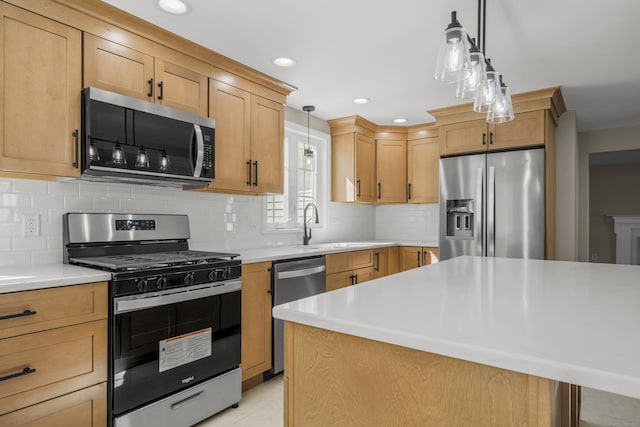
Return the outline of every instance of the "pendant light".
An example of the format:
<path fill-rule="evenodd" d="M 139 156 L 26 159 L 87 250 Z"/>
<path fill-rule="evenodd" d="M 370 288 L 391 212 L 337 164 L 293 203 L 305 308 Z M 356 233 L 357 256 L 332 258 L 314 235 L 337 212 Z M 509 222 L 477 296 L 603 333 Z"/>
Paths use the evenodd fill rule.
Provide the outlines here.
<path fill-rule="evenodd" d="M 304 150 L 303 154 L 305 159 L 306 167 L 307 170 L 313 170 L 313 166 L 314 166 L 313 162 L 314 152 L 310 144 L 310 112 L 315 111 L 315 107 L 310 105 L 306 105 L 308 106 L 303 106 L 303 111 L 307 112 L 307 141 Z"/>
<path fill-rule="evenodd" d="M 148 169 L 149 167 L 149 159 L 146 150 L 145 150 L 143 145 L 141 145 L 137 153 L 135 167 L 137 168 Z"/>
<path fill-rule="evenodd" d="M 117 140 L 114 146 L 113 145 L 112 154 L 112 160 L 114 165 L 117 166 L 125 166 L 127 163 L 123 148 L 122 147 L 118 141 Z"/>
<path fill-rule="evenodd" d="M 456 83 L 460 77 L 467 77 L 461 75 L 464 64 L 469 62 L 469 49 L 466 32 L 458 21 L 456 16 L 457 12 L 452 10 L 451 17 L 451 22 L 444 32 L 440 46 L 437 61 L 435 74 L 434 75 L 436 80 L 451 83 Z"/>
<path fill-rule="evenodd" d="M 471 39 L 457 19 L 456 11 L 451 12 L 451 22 L 444 31 L 438 54 L 435 73 L 436 80 L 452 83 L 457 83 L 456 90 L 456 96 L 460 98 L 473 99 L 473 111 L 481 113 L 487 113 L 486 121 L 490 123 L 501 123 L 514 120 L 513 107 L 509 88 L 503 84 L 495 69 L 486 57 L 486 0 L 478 0 L 478 34 L 477 39 Z"/>

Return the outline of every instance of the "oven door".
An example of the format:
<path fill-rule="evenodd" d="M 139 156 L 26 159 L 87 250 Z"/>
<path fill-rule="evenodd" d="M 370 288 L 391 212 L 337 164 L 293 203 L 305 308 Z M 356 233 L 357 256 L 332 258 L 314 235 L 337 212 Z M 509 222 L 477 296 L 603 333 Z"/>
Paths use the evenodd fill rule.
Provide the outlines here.
<path fill-rule="evenodd" d="M 211 378 L 239 366 L 241 357 L 241 280 L 232 280 L 228 282 L 193 286 L 145 294 L 114 298 L 112 343 L 113 365 L 113 412 L 116 416 Z"/>

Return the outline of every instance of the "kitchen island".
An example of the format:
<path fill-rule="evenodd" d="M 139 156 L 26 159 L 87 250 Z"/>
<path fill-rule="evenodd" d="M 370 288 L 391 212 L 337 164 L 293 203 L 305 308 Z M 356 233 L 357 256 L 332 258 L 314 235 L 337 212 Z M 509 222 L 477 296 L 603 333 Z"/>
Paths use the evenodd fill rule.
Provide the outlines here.
<path fill-rule="evenodd" d="M 287 425 L 561 425 L 561 383 L 573 384 L 640 398 L 640 309 L 639 266 L 631 266 L 475 257 L 461 257 L 276 307 L 273 316 L 287 321 L 285 360 L 285 417 Z"/>

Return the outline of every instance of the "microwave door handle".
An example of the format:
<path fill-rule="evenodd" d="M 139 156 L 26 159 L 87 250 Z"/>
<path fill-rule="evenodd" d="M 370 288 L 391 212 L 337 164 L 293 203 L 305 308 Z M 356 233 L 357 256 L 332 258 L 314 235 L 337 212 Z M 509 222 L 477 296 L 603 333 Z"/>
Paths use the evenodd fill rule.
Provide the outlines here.
<path fill-rule="evenodd" d="M 201 176 L 204 157 L 204 143 L 202 131 L 198 124 L 194 124 L 194 130 L 196 142 L 196 158 L 194 168 L 194 174 L 193 176 L 197 178 Z"/>

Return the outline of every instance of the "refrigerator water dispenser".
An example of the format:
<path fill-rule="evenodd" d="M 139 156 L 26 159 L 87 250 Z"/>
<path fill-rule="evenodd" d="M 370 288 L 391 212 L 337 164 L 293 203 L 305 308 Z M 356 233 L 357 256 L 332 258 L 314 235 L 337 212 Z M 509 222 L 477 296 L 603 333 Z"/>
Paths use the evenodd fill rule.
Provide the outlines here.
<path fill-rule="evenodd" d="M 446 223 L 447 237 L 467 239 L 473 239 L 474 233 L 474 199 L 458 199 L 454 200 L 446 200 L 446 206 L 447 212 Z"/>

